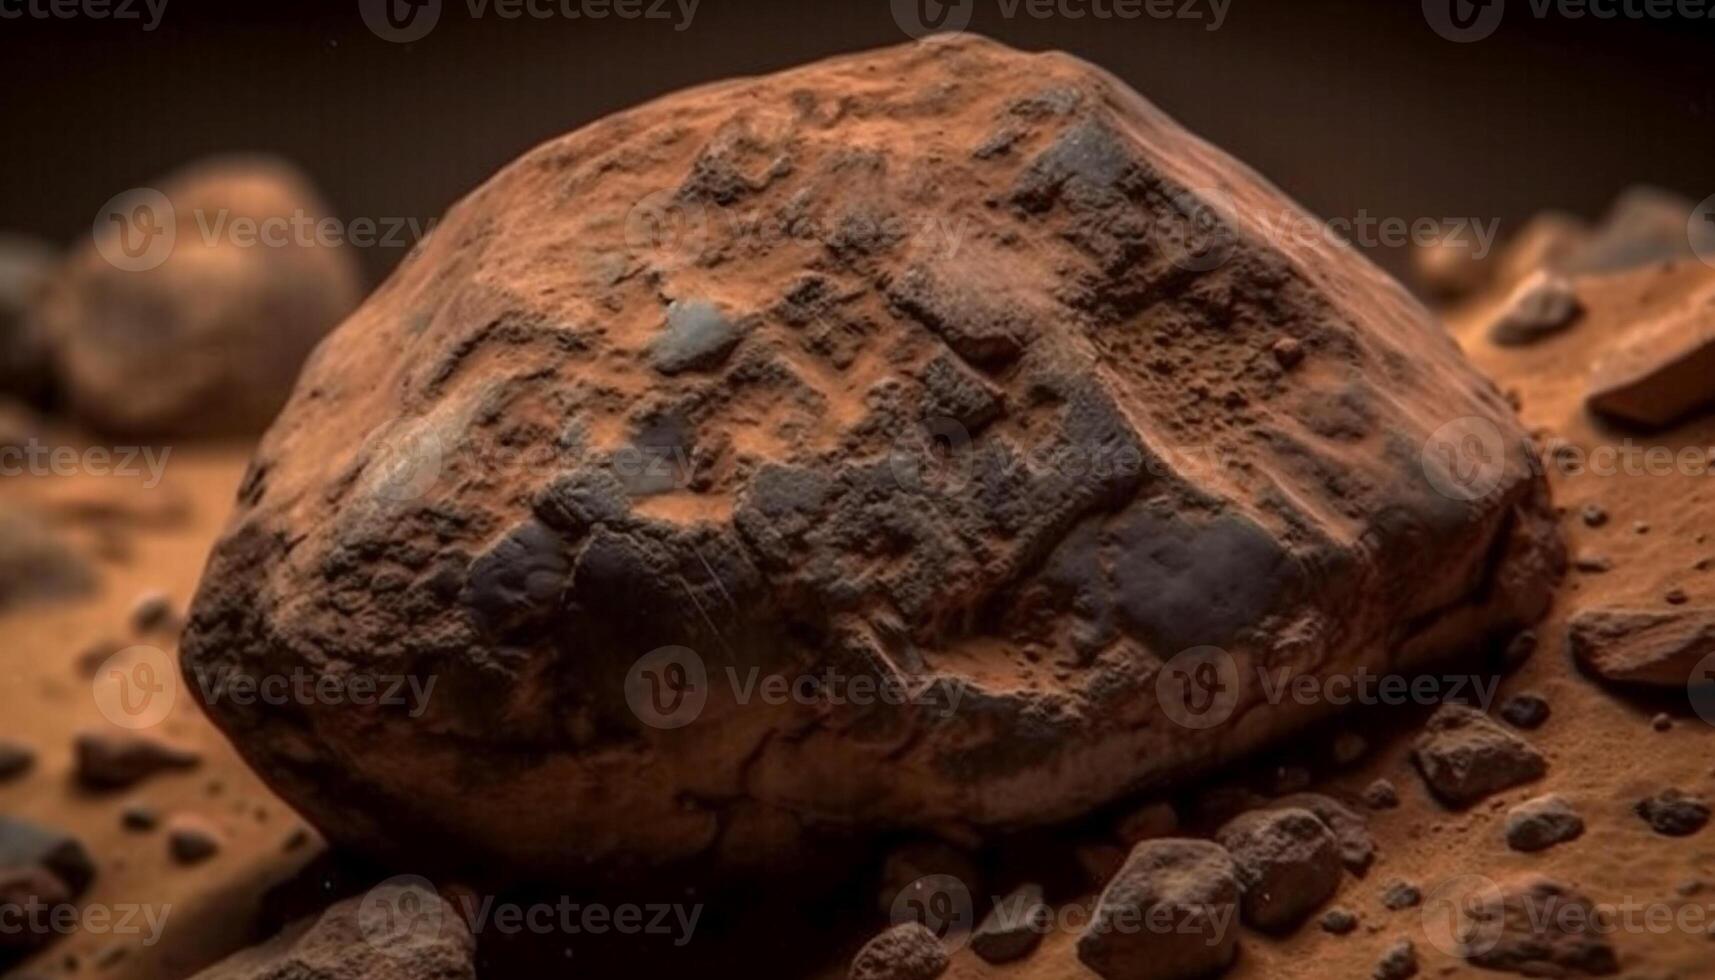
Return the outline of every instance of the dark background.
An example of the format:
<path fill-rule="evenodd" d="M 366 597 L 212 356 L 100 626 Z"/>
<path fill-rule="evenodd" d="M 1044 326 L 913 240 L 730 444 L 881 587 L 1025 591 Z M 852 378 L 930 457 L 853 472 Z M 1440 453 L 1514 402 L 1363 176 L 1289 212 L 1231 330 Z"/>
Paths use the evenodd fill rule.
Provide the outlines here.
<path fill-rule="evenodd" d="M 437 29 L 414 45 L 390 44 L 366 30 L 355 0 L 261 3 L 250 0 L 169 0 L 163 23 L 151 34 L 136 23 L 0 19 L 0 228 L 66 241 L 85 233 L 105 200 L 203 154 L 242 149 L 278 151 L 308 168 L 343 217 L 429 219 L 526 148 L 625 106 L 698 82 L 778 69 L 832 54 L 905 41 L 886 0 L 703 0 L 688 31 L 661 20 L 472 20 L 462 0 L 448 0 Z M 1474 44 L 1452 44 L 1431 31 L 1418 0 L 1233 0 L 1222 30 L 1178 20 L 1002 19 L 998 0 L 977 0 L 972 28 L 1027 49 L 1063 48 L 1109 68 L 1192 128 L 1253 165 L 1313 210 L 1326 216 L 1472 217 L 1502 219 L 1503 231 L 1545 206 L 1595 215 L 1627 184 L 1650 181 L 1700 200 L 1715 191 L 1715 20 L 1694 23 L 1533 17 L 1527 0 L 1512 0 L 1497 34 Z M 401 247 L 367 251 L 370 274 L 379 277 L 405 253 Z M 1398 271 L 1404 254 L 1384 249 L 1374 257 Z"/>

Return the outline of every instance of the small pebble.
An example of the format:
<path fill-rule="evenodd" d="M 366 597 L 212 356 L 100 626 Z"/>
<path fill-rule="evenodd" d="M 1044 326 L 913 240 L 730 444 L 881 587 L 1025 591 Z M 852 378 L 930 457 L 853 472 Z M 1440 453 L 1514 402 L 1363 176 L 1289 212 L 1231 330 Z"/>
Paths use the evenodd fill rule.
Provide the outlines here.
<path fill-rule="evenodd" d="M 6 739 L 0 739 L 0 782 L 6 782 L 21 776 L 34 766 L 36 758 L 36 751 L 28 745 Z"/>
<path fill-rule="evenodd" d="M 177 619 L 174 606 L 169 596 L 158 590 L 150 590 L 138 596 L 131 607 L 130 620 L 132 629 L 137 633 L 146 633 L 165 628 Z"/>
<path fill-rule="evenodd" d="M 169 853 L 175 862 L 186 866 L 198 864 L 215 856 L 221 849 L 220 837 L 213 827 L 199 818 L 191 816 L 182 816 L 174 819 L 168 830 L 167 839 Z"/>
<path fill-rule="evenodd" d="M 1591 574 L 1600 574 L 1610 571 L 1613 566 L 1612 560 L 1598 553 L 1585 551 L 1578 554 L 1573 561 L 1574 568 L 1582 573 Z"/>
<path fill-rule="evenodd" d="M 1683 605 L 1687 603 L 1689 598 L 1686 592 L 1683 589 L 1675 588 L 1668 591 L 1664 597 L 1667 603 L 1674 605 Z"/>
<path fill-rule="evenodd" d="M 1365 805 L 1374 810 L 1383 810 L 1397 808 L 1401 802 L 1395 785 L 1386 779 L 1377 779 L 1366 788 L 1363 794 L 1363 798 Z"/>
<path fill-rule="evenodd" d="M 1282 368 L 1290 369 L 1302 362 L 1304 355 L 1302 344 L 1294 338 L 1286 337 L 1276 341 L 1272 347 L 1273 355 Z"/>
<path fill-rule="evenodd" d="M 1673 726 L 1673 722 L 1671 717 L 1663 712 L 1654 716 L 1651 723 L 1654 730 L 1658 732 L 1665 732 L 1670 730 Z"/>
<path fill-rule="evenodd" d="M 1356 915 L 1343 907 L 1335 907 L 1327 910 L 1320 919 L 1321 928 L 1328 933 L 1335 935 L 1348 935 L 1356 929 L 1358 922 Z"/>
<path fill-rule="evenodd" d="M 1591 528 L 1598 528 L 1604 526 L 1608 521 L 1608 514 L 1599 504 L 1586 504 L 1582 511 L 1582 518 L 1585 525 Z"/>
<path fill-rule="evenodd" d="M 1501 718 L 1515 727 L 1527 730 L 1536 729 L 1546 722 L 1552 712 L 1548 703 L 1541 695 L 1530 693 L 1522 693 L 1510 697 L 1504 702 L 1498 712 Z"/>
<path fill-rule="evenodd" d="M 139 832 L 151 831 L 160 824 L 160 815 L 154 808 L 142 803 L 132 803 L 125 806 L 121 813 L 121 824 L 126 829 Z"/>
<path fill-rule="evenodd" d="M 1409 939 L 1398 939 L 1384 954 L 1373 971 L 1374 980 L 1406 980 L 1417 975 L 1419 968 L 1415 945 Z"/>
<path fill-rule="evenodd" d="M 1394 879 L 1384 886 L 1382 893 L 1382 902 L 1386 908 L 1396 911 L 1417 906 L 1421 902 L 1422 896 L 1420 889 L 1411 882 L 1401 879 Z"/>

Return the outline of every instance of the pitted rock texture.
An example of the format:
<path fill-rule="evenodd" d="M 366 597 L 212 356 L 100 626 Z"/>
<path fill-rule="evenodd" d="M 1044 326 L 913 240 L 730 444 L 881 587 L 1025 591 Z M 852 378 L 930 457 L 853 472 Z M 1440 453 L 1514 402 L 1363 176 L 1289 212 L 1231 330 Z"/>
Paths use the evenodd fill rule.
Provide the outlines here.
<path fill-rule="evenodd" d="M 161 196 L 132 209 L 132 227 L 104 227 L 71 255 L 47 287 L 38 312 L 70 407 L 85 423 L 116 434 L 156 436 L 248 435 L 264 430 L 288 398 L 299 369 L 318 341 L 358 305 L 362 285 L 353 251 L 327 224 L 330 212 L 306 177 L 286 162 L 268 157 L 222 157 L 205 160 L 166 177 L 153 188 Z M 170 250 L 156 257 L 146 250 L 153 241 L 170 242 Z M 135 268 L 117 265 L 134 255 L 140 264 Z"/>
<path fill-rule="evenodd" d="M 1062 54 L 1027 55 L 966 35 L 684 92 L 605 120 L 534 150 L 456 206 L 391 280 L 319 348 L 257 456 L 197 598 L 182 650 L 186 670 L 207 679 L 303 671 L 344 680 L 404 675 L 437 682 L 424 703 L 206 707 L 269 781 L 340 843 L 417 866 L 458 862 L 499 873 L 578 875 L 685 861 L 790 866 L 817 835 L 900 827 L 969 836 L 1066 819 L 1127 793 L 1203 772 L 1326 717 L 1334 704 L 1265 701 L 1263 675 L 1412 671 L 1537 618 L 1562 561 L 1544 487 L 1525 464 L 1525 437 L 1504 400 L 1401 287 L 1347 249 L 1267 239 L 1271 222 L 1311 220 L 1261 178 L 1189 134 L 1105 72 Z M 1238 665 L 1231 717 L 1202 729 L 1181 726 L 1157 696 L 1163 663 L 1197 645 L 1221 645 Z M 1479 494 L 1451 492 L 1431 433 L 1461 417 L 1491 424 L 1506 450 Z M 823 677 L 827 698 L 763 699 L 750 679 Z M 1289 371 L 1274 352 L 1285 338 L 1299 351 Z M 626 690 L 658 700 L 640 713 Z"/>

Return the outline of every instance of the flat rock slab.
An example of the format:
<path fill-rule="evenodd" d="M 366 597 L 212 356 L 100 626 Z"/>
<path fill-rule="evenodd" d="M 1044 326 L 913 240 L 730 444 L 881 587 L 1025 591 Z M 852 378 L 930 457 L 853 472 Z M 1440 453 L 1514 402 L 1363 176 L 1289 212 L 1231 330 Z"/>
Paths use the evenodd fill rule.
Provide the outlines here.
<path fill-rule="evenodd" d="M 807 857 L 852 854 L 826 837 L 944 829 L 963 839 L 1071 819 L 1132 792 L 1198 775 L 1314 724 L 1338 705 L 1269 702 L 1259 664 L 1325 677 L 1418 671 L 1538 617 L 1561 565 L 1557 524 L 1510 405 L 1407 293 L 1351 249 L 1270 235 L 1281 219 L 1312 220 L 1262 178 L 1187 132 L 1107 73 L 1063 54 L 1024 54 L 966 34 L 674 94 L 541 146 L 461 201 L 391 280 L 321 345 L 257 456 L 193 605 L 181 649 L 186 670 L 206 680 L 301 671 L 340 690 L 369 677 L 436 681 L 422 704 L 206 705 L 267 781 L 341 845 L 418 868 L 457 862 L 496 876 L 611 876 L 684 862 L 800 869 Z M 1211 647 L 1218 692 L 1186 688 L 1181 652 Z M 771 698 L 751 680 L 814 681 L 825 696 Z"/>
<path fill-rule="evenodd" d="M 1652 610 L 1605 608 L 1588 609 L 1575 615 L 1568 624 L 1569 648 L 1579 667 L 1605 681 L 1622 684 L 1681 689 L 1693 684 L 1715 683 L 1715 677 L 1694 677 L 1695 668 L 1715 651 L 1715 610 L 1690 606 L 1672 609 Z"/>
<path fill-rule="evenodd" d="M 1715 403 L 1715 292 L 1709 292 L 1684 308 L 1637 326 L 1618 339 L 1592 370 L 1586 402 L 1592 410 L 1616 420 L 1650 428 L 1664 428 Z"/>

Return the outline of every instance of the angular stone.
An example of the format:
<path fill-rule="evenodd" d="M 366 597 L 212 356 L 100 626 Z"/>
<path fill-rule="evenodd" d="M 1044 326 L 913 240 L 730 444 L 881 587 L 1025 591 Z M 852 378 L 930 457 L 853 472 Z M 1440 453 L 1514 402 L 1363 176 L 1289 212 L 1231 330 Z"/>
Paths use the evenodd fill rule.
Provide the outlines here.
<path fill-rule="evenodd" d="M 1608 938 L 1614 926 L 1601 920 L 1595 903 L 1565 885 L 1541 875 L 1525 875 L 1479 890 L 1457 906 L 1460 921 L 1454 933 L 1460 955 L 1475 966 L 1532 976 L 1562 976 L 1573 973 L 1604 977 L 1618 972 L 1617 956 Z"/>
<path fill-rule="evenodd" d="M 1572 283 L 1564 277 L 1539 271 L 1518 285 L 1506 301 L 1500 315 L 1490 329 L 1489 336 L 1494 343 L 1506 346 L 1520 346 L 1534 342 L 1565 329 L 1577 318 L 1582 308 Z"/>
<path fill-rule="evenodd" d="M 1301 793 L 1275 799 L 1268 805 L 1272 809 L 1298 807 L 1313 813 L 1333 833 L 1341 861 L 1349 871 L 1358 876 L 1364 875 L 1374 861 L 1376 846 L 1364 817 L 1344 804 L 1325 795 L 1310 793 Z"/>
<path fill-rule="evenodd" d="M 1547 761 L 1533 746 L 1500 726 L 1479 711 L 1461 705 L 1447 704 L 1436 710 L 1415 744 L 1413 757 L 1428 786 L 1440 797 L 1453 805 L 1468 805 L 1500 791 L 1541 778 L 1547 771 Z"/>
<path fill-rule="evenodd" d="M 945 949 L 932 931 L 920 923 L 911 922 L 895 926 L 870 940 L 854 958 L 848 973 L 849 980 L 933 980 L 947 970 L 950 961 Z"/>
<path fill-rule="evenodd" d="M 263 945 L 242 951 L 194 976 L 191 980 L 292 980 L 313 977 L 319 980 L 476 980 L 475 942 L 460 912 L 434 891 L 410 879 L 390 879 L 362 894 L 333 905 L 316 919 L 297 922 Z"/>
<path fill-rule="evenodd" d="M 1573 840 L 1582 835 L 1584 828 L 1583 820 L 1564 797 L 1550 794 L 1534 798 L 1511 809 L 1507 815 L 1504 831 L 1508 845 L 1514 850 L 1526 852 L 1540 851 L 1561 843 Z"/>
<path fill-rule="evenodd" d="M 1712 808 L 1701 798 L 1670 788 L 1637 803 L 1634 808 L 1638 816 L 1649 824 L 1656 832 L 1665 836 L 1678 837 L 1690 836 L 1702 830 L 1709 822 Z"/>
<path fill-rule="evenodd" d="M 1509 697 L 1497 711 L 1501 718 L 1514 727 L 1525 730 L 1533 730 L 1542 726 L 1551 715 L 1551 708 L 1547 700 L 1539 695 L 1528 693 L 1523 693 Z"/>
<path fill-rule="evenodd" d="M 1221 828 L 1215 838 L 1231 855 L 1244 890 L 1243 909 L 1246 922 L 1262 930 L 1290 929 L 1330 898 L 1338 888 L 1342 874 L 1339 851 L 1331 830 L 1309 810 L 1298 808 L 1253 811 L 1238 817 Z"/>
<path fill-rule="evenodd" d="M 1399 939 L 1390 946 L 1379 960 L 1372 973 L 1373 980 L 1408 980 L 1418 974 L 1419 968 L 1415 945 L 1409 939 Z"/>
<path fill-rule="evenodd" d="M 1585 401 L 1593 411 L 1622 422 L 1650 428 L 1665 428 L 1715 403 L 1715 291 L 1710 291 L 1687 307 L 1637 325 L 1616 340 L 1593 367 Z"/>
<path fill-rule="evenodd" d="M 1318 679 L 1425 670 L 1540 616 L 1562 565 L 1556 520 L 1512 409 L 1422 308 L 1357 253 L 1319 240 L 1280 242 L 1267 226 L 1296 207 L 1251 171 L 1192 137 L 1105 72 L 1061 54 L 1027 55 L 966 35 L 876 52 L 666 98 L 537 148 L 460 203 L 413 256 L 320 348 L 258 455 L 191 609 L 181 656 L 190 677 L 304 672 L 317 683 L 380 676 L 438 680 L 420 712 L 305 703 L 287 713 L 226 697 L 205 707 L 271 785 L 343 848 L 425 869 L 479 855 L 496 876 L 617 876 L 660 865 L 801 867 L 803 858 L 860 852 L 819 838 L 961 829 L 976 837 L 1064 821 L 1162 783 L 1205 774 L 1332 715 L 1338 704 L 1268 704 L 1258 664 L 1300 663 Z M 662 296 L 747 314 L 719 370 L 663 375 L 649 361 L 663 322 Z M 1232 657 L 1222 715 L 1186 719 L 1171 661 L 1186 648 L 1214 645 Z M 704 215 L 702 233 L 635 247 L 613 275 L 629 211 L 656 191 Z M 732 690 L 754 672 L 912 695 L 768 700 Z M 1480 419 L 1505 449 L 1475 487 L 1444 422 Z M 655 482 L 624 465 L 641 432 L 685 458 L 693 480 Z M 805 347 L 815 309 L 835 314 L 849 340 L 836 360 Z M 1001 124 L 1029 130 L 1016 151 L 974 161 L 969 148 Z M 924 405 L 941 398 L 970 438 L 922 431 Z M 645 699 L 690 694 L 701 704 L 665 728 Z M 1008 107 L 1050 91 L 1067 110 L 1018 115 Z M 1290 335 L 1308 356 L 1288 373 L 1269 352 Z M 868 107 L 812 121 L 805 97 Z M 757 237 L 746 230 L 784 215 L 800 233 Z M 854 235 L 861 223 L 936 233 Z"/>
<path fill-rule="evenodd" d="M 1040 886 L 1028 884 L 1018 888 L 997 903 L 972 935 L 969 945 L 979 957 L 992 964 L 1001 964 L 1021 959 L 1035 950 L 1052 925 L 1052 910 L 1043 902 L 1043 893 Z"/>
<path fill-rule="evenodd" d="M 1698 606 L 1659 610 L 1605 608 L 1585 609 L 1573 616 L 1568 625 L 1569 650 L 1578 666 L 1600 679 L 1615 683 L 1681 690 L 1692 684 L 1715 683 L 1715 677 L 1693 677 L 1694 668 L 1715 650 L 1715 611 Z"/>
<path fill-rule="evenodd" d="M 1241 891 L 1234 862 L 1222 846 L 1206 841 L 1169 839 L 1143 842 L 1134 849 L 1123 868 L 1102 893 L 1090 923 L 1076 945 L 1078 961 L 1106 980 L 1195 980 L 1223 971 L 1236 957 L 1239 928 L 1236 920 Z"/>
<path fill-rule="evenodd" d="M 651 362 L 658 371 L 670 375 L 697 370 L 708 370 L 718 366 L 726 359 L 741 338 L 740 333 L 730 320 L 715 304 L 701 300 L 678 300 L 668 306 L 665 327 L 651 348 Z"/>

